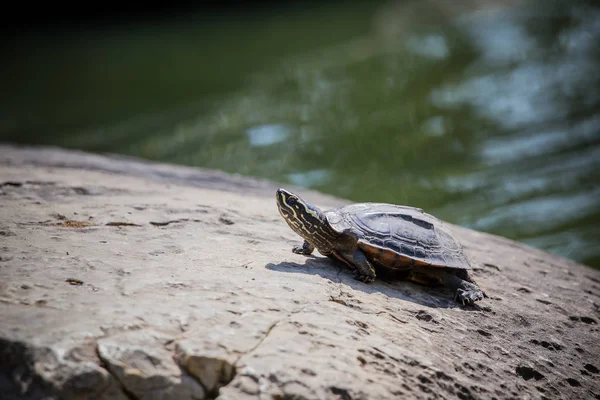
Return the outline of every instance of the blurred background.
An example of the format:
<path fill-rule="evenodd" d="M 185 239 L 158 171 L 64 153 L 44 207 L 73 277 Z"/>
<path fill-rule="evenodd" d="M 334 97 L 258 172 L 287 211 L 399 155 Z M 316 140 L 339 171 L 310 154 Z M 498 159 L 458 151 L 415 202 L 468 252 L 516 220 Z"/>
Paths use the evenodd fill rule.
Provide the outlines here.
<path fill-rule="evenodd" d="M 34 22 L 26 11 L 18 15 L 4 14 L 0 67 L 0 142 L 53 145 L 96 152 L 120 153 L 166 162 L 217 169 L 302 186 L 356 201 L 381 201 L 417 206 L 449 222 L 515 239 L 600 269 L 600 9 L 592 0 L 400 0 L 396 1 L 326 1 L 221 2 L 217 5 L 151 8 L 121 12 L 67 7 Z"/>

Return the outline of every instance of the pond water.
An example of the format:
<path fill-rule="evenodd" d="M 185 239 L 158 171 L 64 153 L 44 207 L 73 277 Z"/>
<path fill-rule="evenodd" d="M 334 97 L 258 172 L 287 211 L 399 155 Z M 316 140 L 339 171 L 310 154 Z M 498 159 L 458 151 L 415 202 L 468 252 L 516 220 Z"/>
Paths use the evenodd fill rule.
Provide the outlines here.
<path fill-rule="evenodd" d="M 417 206 L 449 222 L 509 237 L 600 269 L 600 9 L 591 1 L 416 1 L 334 2 L 193 15 L 50 32 L 31 33 L 4 43 L 0 72 L 3 94 L 0 100 L 0 140 L 8 142 L 50 144 L 93 151 L 122 153 L 163 161 L 212 168 L 303 186 L 357 201 L 382 201 Z"/>

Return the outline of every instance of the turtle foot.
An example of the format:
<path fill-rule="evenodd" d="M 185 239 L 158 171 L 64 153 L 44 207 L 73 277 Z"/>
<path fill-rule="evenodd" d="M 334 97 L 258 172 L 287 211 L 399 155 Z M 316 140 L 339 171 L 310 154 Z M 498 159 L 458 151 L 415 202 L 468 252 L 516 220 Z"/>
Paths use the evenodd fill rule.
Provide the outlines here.
<path fill-rule="evenodd" d="M 310 255 L 312 253 L 312 249 L 309 249 L 302 245 L 297 245 L 292 248 L 292 252 L 296 254 L 306 255 Z"/>
<path fill-rule="evenodd" d="M 374 281 L 375 279 L 375 277 L 373 276 L 361 274 L 358 272 L 357 271 L 354 275 L 354 279 L 366 283 L 370 283 Z"/>
<path fill-rule="evenodd" d="M 300 245 L 295 245 L 292 249 L 293 253 L 298 254 L 309 256 L 314 250 L 314 246 L 307 241 L 306 240 Z"/>
<path fill-rule="evenodd" d="M 473 305 L 477 301 L 482 300 L 485 296 L 481 290 L 477 289 L 467 289 L 467 290 L 459 288 L 455 295 L 454 300 L 465 305 Z"/>

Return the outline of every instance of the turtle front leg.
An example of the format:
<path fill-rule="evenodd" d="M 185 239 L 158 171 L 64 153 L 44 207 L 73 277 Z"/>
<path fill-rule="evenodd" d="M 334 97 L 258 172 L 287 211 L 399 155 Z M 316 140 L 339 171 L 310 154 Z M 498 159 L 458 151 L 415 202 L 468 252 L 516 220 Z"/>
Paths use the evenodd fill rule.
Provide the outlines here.
<path fill-rule="evenodd" d="M 464 305 L 469 304 L 473 304 L 477 301 L 482 300 L 485 296 L 482 290 L 474 283 L 468 281 L 454 274 L 443 271 L 440 271 L 438 276 L 441 283 L 455 291 L 454 300 Z"/>
<path fill-rule="evenodd" d="M 314 246 L 309 243 L 306 239 L 302 245 L 297 245 L 293 247 L 292 251 L 297 254 L 308 255 L 312 254 L 314 250 Z"/>
<path fill-rule="evenodd" d="M 354 274 L 354 278 L 365 283 L 370 283 L 374 281 L 376 277 L 376 272 L 373 266 L 369 261 L 362 251 L 357 249 L 352 255 L 348 263 L 355 269 Z"/>

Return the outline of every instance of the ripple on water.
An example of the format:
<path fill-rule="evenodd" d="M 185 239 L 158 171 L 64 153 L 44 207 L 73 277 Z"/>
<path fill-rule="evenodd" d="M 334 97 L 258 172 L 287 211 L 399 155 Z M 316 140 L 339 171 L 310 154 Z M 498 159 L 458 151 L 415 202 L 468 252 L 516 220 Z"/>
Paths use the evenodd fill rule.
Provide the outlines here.
<path fill-rule="evenodd" d="M 502 207 L 497 207 L 488 214 L 479 218 L 473 226 L 477 229 L 488 231 L 495 230 L 508 226 L 518 227 L 519 233 L 524 236 L 529 233 L 550 231 L 577 219 L 582 219 L 597 212 L 597 200 L 600 196 L 600 187 L 596 189 L 569 194 L 542 197 L 507 205 Z"/>
<path fill-rule="evenodd" d="M 494 165 L 509 162 L 527 157 L 538 156 L 568 149 L 580 145 L 589 143 L 600 138 L 600 116 L 595 116 L 576 125 L 576 126 L 553 130 L 536 132 L 531 134 L 519 134 L 506 137 L 494 138 L 485 141 L 480 152 L 482 157 L 488 165 Z"/>
<path fill-rule="evenodd" d="M 323 169 L 318 169 L 320 170 L 304 171 L 306 172 L 288 174 L 288 178 L 291 183 L 297 186 L 308 187 L 312 187 L 316 185 L 322 185 L 327 183 L 330 179 L 331 175 L 331 171 Z"/>
<path fill-rule="evenodd" d="M 290 136 L 290 131 L 288 127 L 280 124 L 267 124 L 250 128 L 246 132 L 251 146 L 258 147 L 268 146 L 282 142 Z"/>

